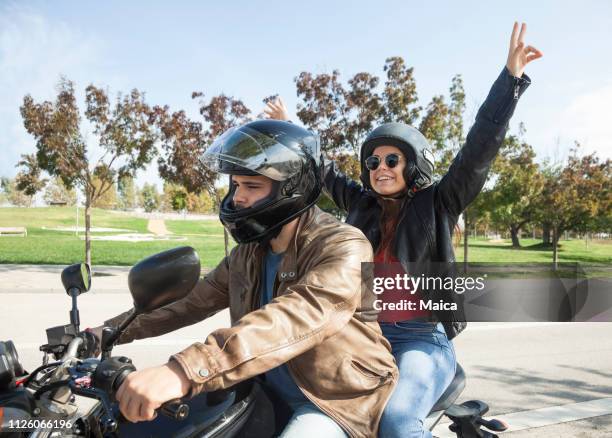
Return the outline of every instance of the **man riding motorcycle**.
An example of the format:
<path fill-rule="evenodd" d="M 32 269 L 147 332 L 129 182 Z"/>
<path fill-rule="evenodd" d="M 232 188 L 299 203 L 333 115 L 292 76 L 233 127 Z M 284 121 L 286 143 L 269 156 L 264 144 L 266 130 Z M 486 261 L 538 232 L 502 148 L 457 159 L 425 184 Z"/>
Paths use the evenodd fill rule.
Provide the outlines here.
<path fill-rule="evenodd" d="M 232 327 L 215 330 L 203 341 L 174 354 L 165 365 L 130 373 L 116 394 L 122 414 L 130 421 L 151 420 L 162 403 L 179 397 L 223 389 L 262 374 L 267 384 L 294 412 L 282 436 L 302 436 L 315 430 L 326 436 L 372 437 L 376 435 L 383 409 L 393 390 L 397 377 L 397 371 L 388 341 L 382 336 L 373 307 L 374 296 L 362 290 L 361 263 L 373 261 L 371 245 L 358 229 L 341 223 L 314 205 L 321 191 L 321 165 L 318 139 L 307 131 L 288 122 L 261 120 L 228 130 L 208 148 L 202 160 L 216 170 L 230 175 L 231 189 L 220 205 L 220 219 L 239 244 L 185 298 L 147 314 L 139 315 L 119 339 L 119 343 L 160 335 L 200 321 L 229 307 Z M 106 326 L 117 326 L 128 316 L 127 312 L 105 322 Z"/>

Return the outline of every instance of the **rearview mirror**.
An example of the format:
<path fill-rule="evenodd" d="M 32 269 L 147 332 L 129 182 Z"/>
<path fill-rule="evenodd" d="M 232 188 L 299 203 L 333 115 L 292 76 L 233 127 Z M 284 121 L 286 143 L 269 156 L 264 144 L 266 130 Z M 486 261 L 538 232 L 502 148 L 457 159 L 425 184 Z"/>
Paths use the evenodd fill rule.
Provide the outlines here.
<path fill-rule="evenodd" d="M 91 286 L 91 273 L 89 265 L 85 263 L 79 263 L 67 267 L 62 271 L 61 278 L 64 287 L 67 293 L 70 293 L 70 289 L 78 289 L 79 293 L 83 293 L 89 290 Z"/>
<path fill-rule="evenodd" d="M 199 279 L 200 273 L 200 259 L 194 248 L 186 246 L 172 249 L 156 254 L 141 261 L 132 267 L 128 276 L 128 284 L 134 303 L 134 307 L 137 313 L 147 313 L 183 298 L 194 288 Z"/>

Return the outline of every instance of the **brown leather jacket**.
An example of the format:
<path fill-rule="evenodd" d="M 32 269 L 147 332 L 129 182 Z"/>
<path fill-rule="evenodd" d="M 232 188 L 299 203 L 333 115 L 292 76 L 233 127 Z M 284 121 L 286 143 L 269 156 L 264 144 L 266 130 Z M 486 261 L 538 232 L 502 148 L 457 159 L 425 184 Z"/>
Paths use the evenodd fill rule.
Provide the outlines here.
<path fill-rule="evenodd" d="M 371 244 L 358 229 L 341 223 L 314 206 L 301 216 L 295 237 L 285 253 L 278 270 L 274 300 L 260 309 L 260 281 L 264 251 L 257 243 L 239 245 L 183 299 L 148 314 L 137 317 L 120 339 L 121 343 L 152 336 L 157 336 L 200 321 L 229 306 L 233 326 L 214 331 L 201 343 L 196 343 L 171 357 L 180 364 L 192 383 L 191 394 L 222 389 L 286 363 L 295 382 L 307 398 L 337 422 L 352 437 L 374 437 L 385 405 L 397 381 L 397 370 L 388 342 L 381 334 L 372 305 L 374 298 L 362 288 L 361 263 L 372 261 Z M 105 323 L 115 327 L 126 317 L 127 312 Z"/>

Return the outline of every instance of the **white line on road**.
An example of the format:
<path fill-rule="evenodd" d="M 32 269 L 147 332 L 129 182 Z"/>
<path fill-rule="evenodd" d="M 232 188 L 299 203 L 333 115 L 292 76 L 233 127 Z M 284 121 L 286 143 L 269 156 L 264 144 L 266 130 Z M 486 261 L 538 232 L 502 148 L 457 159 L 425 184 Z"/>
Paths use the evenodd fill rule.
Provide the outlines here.
<path fill-rule="evenodd" d="M 513 432 L 563 423 L 612 414 L 612 398 L 604 398 L 589 401 L 543 408 L 500 415 L 494 415 L 487 418 L 496 418 L 504 421 L 510 425 L 509 429 L 505 432 Z M 453 438 L 457 436 L 448 429 L 449 422 L 437 425 L 434 429 L 433 434 L 440 438 Z"/>

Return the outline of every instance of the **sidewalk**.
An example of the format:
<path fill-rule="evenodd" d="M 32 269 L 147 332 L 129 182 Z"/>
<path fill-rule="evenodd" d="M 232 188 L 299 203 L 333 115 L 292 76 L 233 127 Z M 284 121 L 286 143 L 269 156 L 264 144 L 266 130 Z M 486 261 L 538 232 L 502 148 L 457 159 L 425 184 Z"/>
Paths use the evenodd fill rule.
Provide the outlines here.
<path fill-rule="evenodd" d="M 0 294 L 5 293 L 65 293 L 61 280 L 61 273 L 65 266 L 61 265 L 22 265 L 0 264 Z M 127 280 L 130 266 L 95 266 L 90 293 L 128 293 Z"/>
<path fill-rule="evenodd" d="M 67 266 L 61 265 L 30 265 L 0 264 L 0 294 L 5 293 L 65 293 L 61 280 L 61 272 Z M 89 293 L 128 293 L 128 273 L 132 266 L 95 266 L 93 270 L 92 285 Z M 201 268 L 201 275 L 209 272 L 210 268 Z"/>

